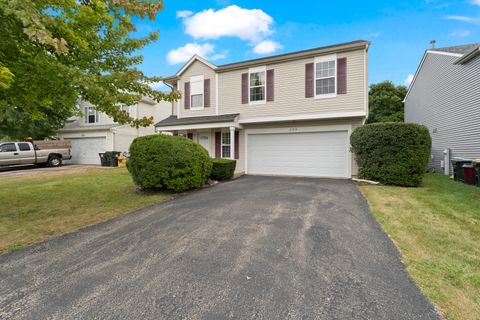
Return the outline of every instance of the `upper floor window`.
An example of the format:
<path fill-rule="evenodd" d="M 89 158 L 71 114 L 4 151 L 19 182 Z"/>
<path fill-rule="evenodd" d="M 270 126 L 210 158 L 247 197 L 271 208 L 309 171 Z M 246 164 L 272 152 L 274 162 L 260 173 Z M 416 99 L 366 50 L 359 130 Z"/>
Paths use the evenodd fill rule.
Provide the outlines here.
<path fill-rule="evenodd" d="M 98 112 L 95 107 L 85 107 L 85 123 L 97 123 L 98 121 Z"/>
<path fill-rule="evenodd" d="M 253 68 L 249 70 L 249 103 L 265 103 L 266 99 L 266 67 L 262 67 L 258 68 Z"/>
<path fill-rule="evenodd" d="M 334 97 L 336 94 L 336 56 L 327 56 L 325 57 L 319 57 L 315 59 L 315 96 L 319 98 L 328 97 Z"/>
<path fill-rule="evenodd" d="M 204 90 L 204 76 L 202 75 L 200 76 L 194 76 L 190 78 L 190 103 L 191 109 L 203 109 L 204 105 L 204 96 L 203 98 Z"/>

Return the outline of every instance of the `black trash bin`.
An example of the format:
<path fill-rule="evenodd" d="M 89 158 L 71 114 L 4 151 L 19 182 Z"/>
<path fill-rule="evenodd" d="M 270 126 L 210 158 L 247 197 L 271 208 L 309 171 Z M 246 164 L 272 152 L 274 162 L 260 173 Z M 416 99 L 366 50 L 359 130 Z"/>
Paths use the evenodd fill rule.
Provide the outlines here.
<path fill-rule="evenodd" d="M 106 153 L 99 153 L 100 158 L 101 166 L 105 166 L 103 167 L 107 166 L 107 160 L 105 154 Z"/>
<path fill-rule="evenodd" d="M 452 162 L 454 176 L 454 180 L 464 182 L 464 172 L 463 167 L 465 164 L 469 165 L 473 164 L 471 159 L 459 158 L 454 158 L 450 161 Z"/>
<path fill-rule="evenodd" d="M 475 159 L 477 160 L 473 160 L 472 162 L 474 166 L 475 170 L 476 182 L 476 186 L 480 187 L 480 159 Z"/>
<path fill-rule="evenodd" d="M 120 156 L 121 152 L 113 151 L 109 151 L 105 153 L 105 155 L 107 159 L 107 166 L 114 167 L 118 167 L 118 156 Z"/>

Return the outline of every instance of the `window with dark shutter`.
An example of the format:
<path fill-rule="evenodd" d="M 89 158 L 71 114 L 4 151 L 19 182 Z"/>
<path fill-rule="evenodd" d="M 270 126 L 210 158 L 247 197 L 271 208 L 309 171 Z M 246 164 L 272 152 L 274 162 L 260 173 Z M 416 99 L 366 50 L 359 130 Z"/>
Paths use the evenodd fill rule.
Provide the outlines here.
<path fill-rule="evenodd" d="M 215 158 L 221 158 L 221 132 L 215 132 Z"/>
<path fill-rule="evenodd" d="M 337 93 L 340 94 L 346 94 L 347 92 L 347 58 L 339 58 L 337 61 Z"/>
<path fill-rule="evenodd" d="M 241 103 L 244 104 L 248 104 L 249 99 L 248 94 L 249 88 L 248 77 L 248 73 L 243 73 L 241 76 Z"/>
<path fill-rule="evenodd" d="M 305 65 L 305 98 L 309 98 L 314 97 L 314 63 L 309 63 Z"/>
<path fill-rule="evenodd" d="M 204 107 L 206 108 L 210 107 L 210 79 L 205 79 L 204 82 Z"/>
<path fill-rule="evenodd" d="M 189 82 L 185 82 L 184 85 L 184 97 L 183 95 L 184 103 L 184 108 L 186 109 L 190 109 L 190 84 Z"/>
<path fill-rule="evenodd" d="M 274 69 L 269 69 L 271 70 L 267 70 L 267 101 L 270 101 L 268 102 L 274 101 Z"/>

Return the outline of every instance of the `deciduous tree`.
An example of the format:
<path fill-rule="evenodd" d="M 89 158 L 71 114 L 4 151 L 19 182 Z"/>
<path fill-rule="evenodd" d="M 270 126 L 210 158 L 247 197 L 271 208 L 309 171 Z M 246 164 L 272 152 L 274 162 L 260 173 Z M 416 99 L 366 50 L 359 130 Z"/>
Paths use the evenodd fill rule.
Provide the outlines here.
<path fill-rule="evenodd" d="M 148 77 L 135 67 L 142 62 L 143 57 L 134 53 L 158 38 L 158 32 L 152 32 L 144 37 L 135 37 L 136 28 L 133 19 L 155 19 L 157 13 L 163 9 L 163 2 L 150 0 L 111 0 L 107 1 L 93 0 L 2 0 L 0 5 L 0 133 L 16 137 L 31 135 L 38 138 L 51 134 L 63 125 L 66 119 L 78 113 L 78 98 L 87 100 L 121 124 L 130 124 L 137 127 L 151 124 L 153 119 L 133 119 L 118 106 L 122 104 L 132 105 L 139 102 L 142 96 L 149 96 L 158 101 L 164 100 L 173 101 L 179 98 L 179 92 L 163 93 L 152 89 L 148 84 L 161 80 L 156 77 Z"/>

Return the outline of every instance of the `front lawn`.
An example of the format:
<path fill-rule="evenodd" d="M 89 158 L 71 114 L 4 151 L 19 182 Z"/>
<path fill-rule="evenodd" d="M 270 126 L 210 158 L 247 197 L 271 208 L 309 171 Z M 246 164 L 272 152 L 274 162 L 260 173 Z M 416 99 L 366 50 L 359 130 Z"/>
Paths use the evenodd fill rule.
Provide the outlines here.
<path fill-rule="evenodd" d="M 446 319 L 476 320 L 480 319 L 480 188 L 466 185 L 452 181 L 446 177 L 438 174 L 427 174 L 420 188 L 409 188 L 363 185 L 358 187 L 367 199 L 375 217 L 399 248 L 403 255 L 403 259 L 408 271 L 422 290 L 439 308 Z"/>
<path fill-rule="evenodd" d="M 32 176 L 4 178 L 0 180 L 0 252 L 12 251 L 55 235 L 62 234 L 115 217 L 140 208 L 167 200 L 171 196 L 161 193 L 144 194 L 138 193 L 127 170 L 119 168 L 100 169 L 95 168 L 88 171 L 69 171 L 47 175 L 42 174 L 36 175 L 32 169 Z"/>

